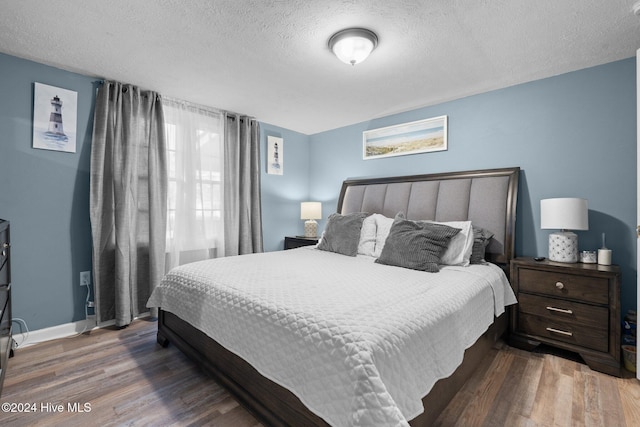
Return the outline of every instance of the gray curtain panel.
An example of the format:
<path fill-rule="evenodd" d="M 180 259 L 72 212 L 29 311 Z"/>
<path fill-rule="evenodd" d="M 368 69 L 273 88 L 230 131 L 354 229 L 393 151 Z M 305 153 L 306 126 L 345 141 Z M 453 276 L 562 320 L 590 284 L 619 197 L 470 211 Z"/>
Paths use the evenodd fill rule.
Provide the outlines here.
<path fill-rule="evenodd" d="M 164 273 L 167 199 L 167 167 L 163 111 L 159 95 L 154 92 L 141 90 L 134 86 L 106 80 L 97 93 L 91 154 L 90 213 L 93 242 L 93 259 L 96 311 L 98 323 L 115 319 L 116 326 L 127 326 L 137 315 L 148 311 L 145 306 L 153 288 L 158 284 Z"/>
<path fill-rule="evenodd" d="M 263 243 L 261 213 L 260 178 L 260 152 L 259 123 L 253 118 L 230 113 L 225 113 L 224 178 L 224 213 L 225 235 L 225 256 L 263 252 Z"/>

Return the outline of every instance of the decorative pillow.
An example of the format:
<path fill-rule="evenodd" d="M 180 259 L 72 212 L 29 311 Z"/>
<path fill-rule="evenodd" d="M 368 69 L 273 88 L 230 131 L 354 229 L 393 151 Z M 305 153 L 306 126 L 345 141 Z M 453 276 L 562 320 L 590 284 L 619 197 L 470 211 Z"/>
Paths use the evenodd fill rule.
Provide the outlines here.
<path fill-rule="evenodd" d="M 318 249 L 350 256 L 356 256 L 357 252 L 363 220 L 369 215 L 366 213 L 355 213 L 344 215 L 333 213 L 328 218 L 328 222 L 325 228 L 322 240 L 318 245 Z"/>
<path fill-rule="evenodd" d="M 376 241 L 375 246 L 374 257 L 378 258 L 381 254 L 393 223 L 395 219 L 384 216 L 380 214 L 375 214 L 376 227 Z"/>
<path fill-rule="evenodd" d="M 361 230 L 357 253 L 363 255 L 374 256 L 375 247 L 376 243 L 376 232 L 377 228 L 375 218 L 378 214 L 374 214 L 366 217 L 363 222 Z"/>
<path fill-rule="evenodd" d="M 448 222 L 432 221 L 427 221 L 433 223 L 445 225 L 462 230 L 451 239 L 447 248 L 443 255 L 442 255 L 440 263 L 443 265 L 462 266 L 468 266 L 470 263 L 470 259 L 474 242 L 474 236 L 472 230 L 472 225 L 471 221 L 452 221 Z"/>
<path fill-rule="evenodd" d="M 375 262 L 383 264 L 430 272 L 438 272 L 441 255 L 446 249 L 452 237 L 459 233 L 460 229 L 450 227 L 445 225 L 426 222 L 417 222 L 404 219 L 404 215 L 399 214 L 394 221 L 380 256 Z"/>
<path fill-rule="evenodd" d="M 485 263 L 485 256 L 486 248 L 489 244 L 490 240 L 495 234 L 479 227 L 473 227 L 474 242 L 470 259 L 470 264 L 481 264 Z"/>

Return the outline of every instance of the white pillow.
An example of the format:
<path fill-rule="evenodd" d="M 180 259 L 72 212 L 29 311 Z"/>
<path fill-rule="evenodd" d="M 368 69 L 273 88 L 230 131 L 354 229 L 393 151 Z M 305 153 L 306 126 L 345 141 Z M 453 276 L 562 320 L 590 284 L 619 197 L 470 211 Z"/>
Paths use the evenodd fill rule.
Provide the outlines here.
<path fill-rule="evenodd" d="M 376 233 L 376 242 L 375 246 L 374 257 L 378 258 L 382 252 L 384 245 L 393 223 L 395 219 L 386 217 L 380 214 L 374 214 L 376 224 L 377 228 Z"/>
<path fill-rule="evenodd" d="M 453 237 L 450 241 L 447 249 L 442 256 L 440 262 L 441 265 L 463 266 L 468 266 L 470 263 L 470 259 L 473 247 L 474 237 L 471 221 L 454 221 L 446 222 L 428 221 L 434 223 L 441 224 L 460 229 L 462 230 Z"/>
<path fill-rule="evenodd" d="M 376 230 L 377 228 L 374 215 L 370 215 L 363 220 L 357 254 L 360 254 L 370 256 L 374 256 L 375 247 L 376 243 Z"/>

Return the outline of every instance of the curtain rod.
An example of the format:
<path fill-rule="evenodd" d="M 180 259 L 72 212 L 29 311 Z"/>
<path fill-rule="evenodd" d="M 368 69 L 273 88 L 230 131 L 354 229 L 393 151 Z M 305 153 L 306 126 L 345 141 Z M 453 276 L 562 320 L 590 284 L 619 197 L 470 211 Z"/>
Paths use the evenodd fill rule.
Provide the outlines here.
<path fill-rule="evenodd" d="M 158 94 L 162 99 L 170 102 L 179 103 L 186 103 L 198 108 L 221 114 L 225 114 L 227 118 L 232 119 L 230 120 L 235 121 L 236 117 L 234 116 L 243 116 L 249 119 L 255 119 L 255 117 L 249 116 L 234 112 L 215 108 L 200 104 L 198 104 L 188 101 L 183 100 L 176 98 L 169 97 Z M 92 82 L 98 84 L 104 84 L 106 79 L 100 79 Z M 240 117 L 240 121 L 244 121 L 243 117 Z"/>

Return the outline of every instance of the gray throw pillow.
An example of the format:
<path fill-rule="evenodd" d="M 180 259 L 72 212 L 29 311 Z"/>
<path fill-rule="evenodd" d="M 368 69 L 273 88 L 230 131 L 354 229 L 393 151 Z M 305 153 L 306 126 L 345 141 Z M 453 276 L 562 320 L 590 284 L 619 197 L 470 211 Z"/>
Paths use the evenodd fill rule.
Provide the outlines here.
<path fill-rule="evenodd" d="M 391 228 L 380 257 L 374 262 L 378 263 L 429 272 L 438 272 L 440 258 L 445 251 L 452 237 L 459 233 L 460 229 L 428 222 L 414 221 L 403 219 L 403 216 L 397 215 Z"/>
<path fill-rule="evenodd" d="M 370 214 L 364 213 L 355 213 L 343 215 L 335 213 L 330 215 L 321 240 L 317 248 L 321 250 L 338 253 L 349 256 L 356 256 L 357 252 L 363 220 Z"/>
<path fill-rule="evenodd" d="M 481 264 L 485 263 L 485 256 L 486 248 L 489 244 L 490 240 L 494 235 L 494 233 L 479 227 L 473 227 L 474 241 L 472 251 L 470 259 L 470 264 Z"/>

